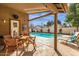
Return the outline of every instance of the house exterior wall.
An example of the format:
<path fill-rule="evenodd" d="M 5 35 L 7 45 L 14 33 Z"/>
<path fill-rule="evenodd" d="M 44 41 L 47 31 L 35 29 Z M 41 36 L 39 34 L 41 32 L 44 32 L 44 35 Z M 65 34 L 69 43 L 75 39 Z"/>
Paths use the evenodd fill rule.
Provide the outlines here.
<path fill-rule="evenodd" d="M 19 30 L 21 34 L 22 30 L 22 24 L 26 24 L 28 17 L 28 15 L 26 14 L 13 9 L 2 5 L 0 5 L 0 35 L 6 35 L 10 34 L 10 21 L 11 19 L 15 20 L 12 16 L 14 14 L 18 15 L 19 17 L 17 20 L 18 20 L 20 24 L 19 24 L 20 26 Z M 4 24 L 4 19 L 6 22 Z M 25 21 L 22 20 L 26 19 L 25 20 Z"/>

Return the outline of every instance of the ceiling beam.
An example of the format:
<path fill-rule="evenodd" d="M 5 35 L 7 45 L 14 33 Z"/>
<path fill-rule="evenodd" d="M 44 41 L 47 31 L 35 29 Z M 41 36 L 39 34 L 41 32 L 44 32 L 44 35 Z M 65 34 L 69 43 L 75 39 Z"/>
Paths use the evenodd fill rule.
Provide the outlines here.
<path fill-rule="evenodd" d="M 28 14 L 35 14 L 40 13 L 49 12 L 51 11 L 40 11 L 38 12 L 30 12 L 32 13 L 29 12 Z"/>
<path fill-rule="evenodd" d="M 34 18 L 29 20 L 30 21 L 36 20 L 40 18 L 45 17 L 51 15 L 52 15 L 52 13 L 48 13 L 48 14 L 43 15 L 39 17 Z"/>
<path fill-rule="evenodd" d="M 60 11 L 66 12 L 65 6 L 67 5 L 64 5 L 62 2 L 60 5 L 62 9 L 60 10 L 59 8 L 59 12 Z"/>
<path fill-rule="evenodd" d="M 33 11 L 29 12 L 29 11 L 25 13 L 31 14 L 35 14 L 39 13 L 50 12 L 49 10 L 42 10 L 40 11 Z"/>
<path fill-rule="evenodd" d="M 44 6 L 54 13 L 54 12 L 57 13 L 58 11 L 58 10 L 54 4 L 52 3 L 47 3 L 43 4 Z"/>
<path fill-rule="evenodd" d="M 23 9 L 26 11 L 35 11 L 44 10 L 48 10 L 46 9 L 41 9 L 37 8 L 39 9 L 35 8 L 33 9 Z"/>
<path fill-rule="evenodd" d="M 60 11 L 64 11 L 65 13 L 65 10 L 63 4 L 62 3 L 60 4 L 61 10 L 59 8 Z"/>
<path fill-rule="evenodd" d="M 68 5 L 65 3 L 63 3 L 64 9 L 66 13 L 68 9 Z"/>

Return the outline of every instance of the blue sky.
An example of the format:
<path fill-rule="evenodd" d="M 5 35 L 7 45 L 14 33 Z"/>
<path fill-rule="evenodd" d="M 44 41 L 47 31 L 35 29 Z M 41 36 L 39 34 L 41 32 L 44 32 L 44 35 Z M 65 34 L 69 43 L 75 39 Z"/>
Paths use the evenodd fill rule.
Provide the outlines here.
<path fill-rule="evenodd" d="M 39 25 L 44 24 L 50 20 L 50 21 L 53 20 L 54 22 L 54 16 L 53 15 L 49 15 L 51 16 L 44 17 L 36 20 L 30 21 L 30 24 Z M 58 16 L 58 20 L 62 21 L 60 22 L 63 23 L 66 17 L 66 13 L 59 13 Z M 30 19 L 41 16 L 42 15 L 49 13 L 50 12 L 44 12 L 44 13 L 32 14 L 29 15 L 29 19 Z"/>

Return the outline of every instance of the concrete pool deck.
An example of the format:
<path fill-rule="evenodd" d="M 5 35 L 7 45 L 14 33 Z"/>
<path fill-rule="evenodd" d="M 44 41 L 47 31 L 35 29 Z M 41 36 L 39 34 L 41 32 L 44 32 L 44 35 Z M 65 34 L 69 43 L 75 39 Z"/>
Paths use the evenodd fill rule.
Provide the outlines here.
<path fill-rule="evenodd" d="M 53 38 L 49 38 L 37 37 L 36 40 L 37 47 L 37 51 L 32 55 L 35 56 L 58 56 L 57 52 L 52 48 L 54 47 L 53 44 L 54 46 L 53 42 L 54 44 Z M 77 50 L 70 47 L 66 45 L 62 44 L 59 42 L 58 43 L 58 49 L 59 53 L 63 56 L 79 56 L 79 49 Z M 68 37 L 68 36 L 67 35 L 67 37 Z M 64 38 L 63 37 L 63 39 L 64 39 Z"/>

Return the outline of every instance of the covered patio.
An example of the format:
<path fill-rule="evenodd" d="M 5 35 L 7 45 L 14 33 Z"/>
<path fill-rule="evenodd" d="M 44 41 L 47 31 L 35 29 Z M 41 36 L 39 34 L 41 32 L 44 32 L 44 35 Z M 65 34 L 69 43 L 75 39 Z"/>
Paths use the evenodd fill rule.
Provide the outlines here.
<path fill-rule="evenodd" d="M 11 3 L 13 4 L 0 4 L 1 6 L 1 8 L 3 8 L 0 12 L 4 12 L 4 13 L 2 13 L 0 14 L 3 18 L 4 14 L 5 13 L 6 13 L 8 11 L 9 13 L 7 14 L 11 15 L 13 13 L 19 15 L 18 22 L 19 20 L 19 35 L 24 32 L 26 32 L 27 36 L 30 36 L 30 33 L 29 22 L 40 18 L 45 17 L 49 15 L 53 15 L 54 17 L 54 39 L 51 38 L 51 39 L 52 40 L 38 37 L 37 36 L 35 40 L 37 47 L 36 45 L 36 50 L 33 54 L 33 52 L 27 52 L 20 55 L 28 56 L 26 55 L 30 56 L 28 55 L 33 56 L 56 56 L 71 55 L 79 55 L 78 51 L 71 48 L 65 45 L 59 43 L 59 40 L 57 38 L 57 32 L 58 34 L 57 29 L 57 23 L 58 17 L 57 19 L 58 13 L 66 13 L 68 9 L 68 5 L 64 3 L 54 3 L 56 4 L 52 3 L 34 3 L 36 4 L 30 3 L 23 3 L 25 4 L 21 3 L 23 4 L 19 3 L 20 4 L 14 3 L 15 4 Z M 43 13 L 44 12 L 50 12 L 48 14 L 42 15 L 38 17 L 34 18 L 30 20 L 29 18 L 29 14 Z M 4 35 L 11 35 L 10 25 L 9 24 L 9 29 L 7 30 L 9 30 L 7 34 L 7 32 L 5 33 L 1 33 Z M 23 24 L 25 24 L 27 28 L 23 31 L 22 28 Z M 9 20 L 14 19 L 12 18 L 11 17 L 5 15 L 6 17 L 5 18 L 9 17 L 7 18 L 9 18 Z M 28 50 L 32 49 L 31 44 Z M 11 55 L 15 55 L 15 52 L 11 53 L 13 54 L 9 54 Z M 5 11 L 2 10 L 6 9 L 5 10 Z M 9 11 L 7 10 L 9 9 Z M 14 12 L 15 11 L 17 12 Z"/>

